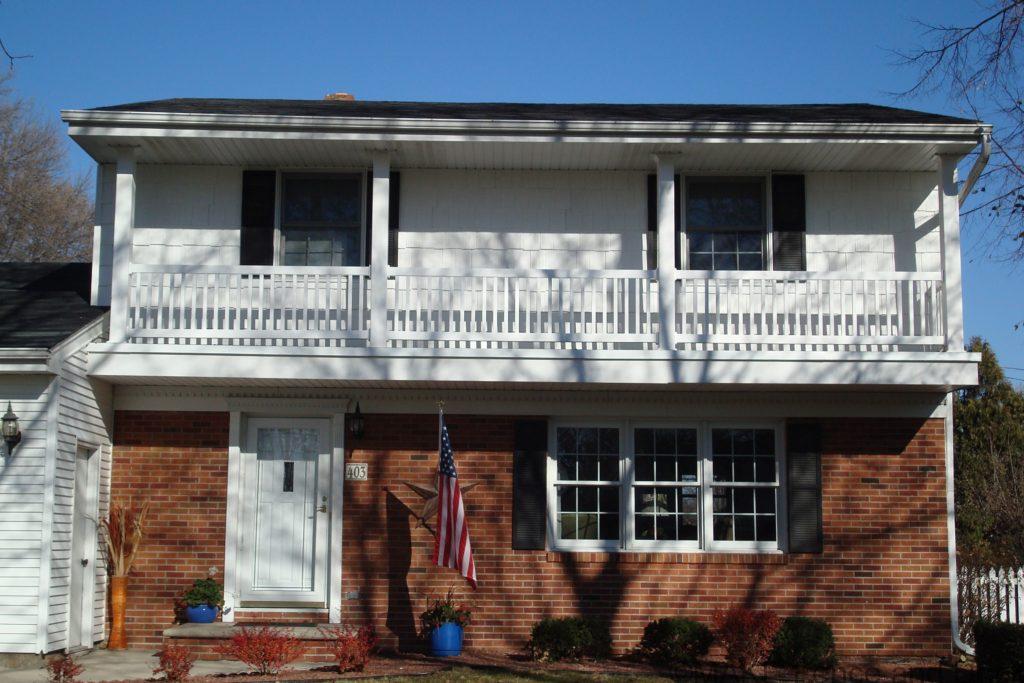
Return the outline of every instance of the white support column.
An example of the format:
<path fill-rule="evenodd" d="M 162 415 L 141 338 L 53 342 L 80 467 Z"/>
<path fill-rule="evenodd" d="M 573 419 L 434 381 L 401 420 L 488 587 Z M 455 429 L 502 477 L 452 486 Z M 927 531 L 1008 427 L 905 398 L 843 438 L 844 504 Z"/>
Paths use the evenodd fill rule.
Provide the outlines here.
<path fill-rule="evenodd" d="M 373 157 L 372 186 L 372 220 L 370 282 L 371 296 L 369 342 L 370 347 L 385 347 L 387 343 L 387 317 L 388 257 L 390 178 L 390 160 L 387 153 L 378 153 Z"/>
<path fill-rule="evenodd" d="M 947 351 L 962 351 L 964 347 L 964 333 L 962 299 L 961 255 L 958 190 L 956 179 L 957 156 L 938 155 L 938 182 L 940 213 L 941 247 L 941 264 L 943 276 L 946 346 Z"/>
<path fill-rule="evenodd" d="M 113 241 L 110 296 L 110 324 L 109 341 L 114 342 L 122 342 L 126 337 L 129 282 L 135 213 L 135 193 L 136 149 L 131 146 L 117 149 L 114 222 L 113 227 Z"/>
<path fill-rule="evenodd" d="M 676 235 L 676 211 L 675 164 L 671 159 L 657 158 L 657 267 L 660 321 L 659 346 L 664 349 L 674 350 L 676 342 L 676 307 L 675 284 L 677 272 L 675 267 Z"/>

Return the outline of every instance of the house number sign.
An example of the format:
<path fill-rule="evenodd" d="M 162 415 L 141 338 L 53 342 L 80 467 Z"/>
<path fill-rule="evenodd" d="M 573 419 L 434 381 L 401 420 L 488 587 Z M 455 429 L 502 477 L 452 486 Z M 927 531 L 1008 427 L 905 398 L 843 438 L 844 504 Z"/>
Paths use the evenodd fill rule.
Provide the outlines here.
<path fill-rule="evenodd" d="M 363 481 L 368 479 L 368 467 L 367 463 L 345 463 L 345 480 L 356 481 Z"/>

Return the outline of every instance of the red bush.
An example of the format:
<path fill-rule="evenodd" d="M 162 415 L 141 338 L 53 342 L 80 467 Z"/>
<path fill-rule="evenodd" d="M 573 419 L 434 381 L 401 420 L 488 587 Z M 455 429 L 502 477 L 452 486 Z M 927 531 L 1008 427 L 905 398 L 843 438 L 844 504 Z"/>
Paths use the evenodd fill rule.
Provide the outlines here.
<path fill-rule="evenodd" d="M 61 655 L 48 660 L 46 666 L 50 683 L 74 683 L 78 680 L 77 677 L 84 671 L 84 667 L 75 661 L 70 655 L 66 656 Z"/>
<path fill-rule="evenodd" d="M 186 647 L 166 643 L 158 653 L 159 661 L 159 666 L 153 670 L 153 674 L 164 674 L 167 681 L 181 681 L 188 678 L 191 668 L 198 657 Z"/>
<path fill-rule="evenodd" d="M 753 610 L 740 607 L 736 607 L 726 611 L 715 611 L 714 622 L 717 638 L 725 646 L 727 661 L 748 673 L 756 666 L 764 663 L 772 652 L 775 636 L 781 626 L 781 619 L 772 610 Z"/>
<path fill-rule="evenodd" d="M 341 628 L 323 629 L 321 630 L 331 638 L 326 643 L 338 665 L 338 669 L 340 673 L 363 670 L 368 662 L 378 640 L 372 626 L 363 626 L 357 630 L 350 628 Z"/>
<path fill-rule="evenodd" d="M 230 640 L 216 648 L 217 653 L 240 661 L 248 666 L 251 670 L 263 675 L 277 674 L 284 666 L 296 660 L 303 654 L 304 648 L 299 640 L 277 629 L 264 627 L 243 627 L 236 632 Z"/>

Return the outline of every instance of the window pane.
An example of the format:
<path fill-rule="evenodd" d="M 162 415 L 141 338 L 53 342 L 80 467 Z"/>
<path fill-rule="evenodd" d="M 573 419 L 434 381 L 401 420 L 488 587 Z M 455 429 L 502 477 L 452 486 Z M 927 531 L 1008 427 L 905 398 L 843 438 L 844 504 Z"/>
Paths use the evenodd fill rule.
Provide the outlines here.
<path fill-rule="evenodd" d="M 713 260 L 714 266 L 713 270 L 737 270 L 737 256 L 734 252 L 724 253 L 720 253 L 716 252 Z"/>
<path fill-rule="evenodd" d="M 759 257 L 763 249 L 763 241 L 761 233 L 751 232 L 741 232 L 737 234 L 737 248 L 739 252 L 756 253 Z"/>
<path fill-rule="evenodd" d="M 691 252 L 701 252 L 710 253 L 712 250 L 712 234 L 705 232 L 694 232 L 688 236 L 688 243 Z"/>
<path fill-rule="evenodd" d="M 671 516 L 660 515 L 656 517 L 655 528 L 656 538 L 659 540 L 676 540 L 676 520 L 675 515 Z"/>
<path fill-rule="evenodd" d="M 638 540 L 655 540 L 654 531 L 654 516 L 650 515 L 636 515 L 636 522 L 635 535 Z"/>
<path fill-rule="evenodd" d="M 756 541 L 754 527 L 754 518 L 751 516 L 744 516 L 736 515 L 733 520 L 734 528 L 734 539 L 740 541 Z"/>
<path fill-rule="evenodd" d="M 599 533 L 601 540 L 617 540 L 619 536 L 618 514 L 601 514 L 599 524 L 600 524 Z"/>
<path fill-rule="evenodd" d="M 732 458 L 724 456 L 713 456 L 713 478 L 715 482 L 724 481 L 732 481 Z"/>
<path fill-rule="evenodd" d="M 619 510 L 619 489 L 616 487 L 599 487 L 599 504 L 601 513 L 617 513 Z"/>
<path fill-rule="evenodd" d="M 763 264 L 762 255 L 759 253 L 756 254 L 740 253 L 738 257 L 738 270 L 761 270 L 764 268 Z"/>
<path fill-rule="evenodd" d="M 698 461 L 696 457 L 681 457 L 677 459 L 678 473 L 678 481 L 696 482 L 698 478 Z"/>
<path fill-rule="evenodd" d="M 619 461 L 618 456 L 599 456 L 599 476 L 602 481 L 618 481 L 620 477 L 619 474 Z"/>
<path fill-rule="evenodd" d="M 754 489 L 744 488 L 733 489 L 734 510 L 738 513 L 754 513 Z"/>
<path fill-rule="evenodd" d="M 594 512 L 598 511 L 598 492 L 596 487 L 580 487 L 578 490 L 578 495 L 579 511 L 584 512 Z"/>
<path fill-rule="evenodd" d="M 565 512 L 572 512 L 576 511 L 576 487 L 560 487 L 558 490 L 559 510 Z"/>
<path fill-rule="evenodd" d="M 733 540 L 733 518 L 730 516 L 715 516 L 713 523 L 713 536 L 714 540 Z"/>
<path fill-rule="evenodd" d="M 321 223 L 339 225 L 358 226 L 361 221 L 361 178 L 352 176 L 290 177 L 286 176 L 284 180 L 282 211 L 282 223 Z"/>
<path fill-rule="evenodd" d="M 678 517 L 678 540 L 698 540 L 699 536 L 698 519 L 697 515 L 686 515 Z"/>
<path fill-rule="evenodd" d="M 558 479 L 564 481 L 573 480 L 577 479 L 576 474 L 576 457 L 572 455 L 559 454 L 557 461 Z"/>
<path fill-rule="evenodd" d="M 692 253 L 691 251 L 689 262 L 689 269 L 694 270 L 713 270 L 713 256 L 709 253 Z"/>
<path fill-rule="evenodd" d="M 775 457 L 755 457 L 756 469 L 756 481 L 770 483 L 775 481 L 776 475 Z"/>
<path fill-rule="evenodd" d="M 759 516 L 756 519 L 756 532 L 758 541 L 776 541 L 776 519 L 774 515 L 770 516 Z"/>
<path fill-rule="evenodd" d="M 645 454 L 652 454 L 654 451 L 654 432 L 650 429 L 634 429 L 634 447 L 636 455 Z"/>
<path fill-rule="evenodd" d="M 756 490 L 755 499 L 757 513 L 775 513 L 775 489 L 760 488 Z"/>
<path fill-rule="evenodd" d="M 576 539 L 576 514 L 561 514 L 559 517 L 559 537 L 563 539 Z"/>
<path fill-rule="evenodd" d="M 592 481 L 599 480 L 598 458 L 591 455 L 580 455 L 578 463 L 578 479 L 582 481 Z"/>
<path fill-rule="evenodd" d="M 618 429 L 601 428 L 599 436 L 600 442 L 599 446 L 601 454 L 610 454 L 617 455 L 619 451 L 618 434 Z"/>
<path fill-rule="evenodd" d="M 754 459 L 751 457 L 738 457 L 733 459 L 734 465 L 734 477 L 733 481 L 744 482 L 754 482 Z"/>
<path fill-rule="evenodd" d="M 599 538 L 598 531 L 598 515 L 595 513 L 590 513 L 584 514 L 582 513 L 577 515 L 577 534 L 576 538 L 580 540 L 595 540 Z"/>
<path fill-rule="evenodd" d="M 658 454 L 675 454 L 675 430 L 669 429 L 655 429 L 655 452 Z"/>
<path fill-rule="evenodd" d="M 654 458 L 650 456 L 640 456 L 636 458 L 636 471 L 635 476 L 637 481 L 650 481 L 654 480 Z"/>
<path fill-rule="evenodd" d="M 676 432 L 677 453 L 682 454 L 690 454 L 695 455 L 697 452 L 697 433 L 695 429 L 678 429 Z"/>
<path fill-rule="evenodd" d="M 773 430 L 769 429 L 759 429 L 755 431 L 755 443 L 756 453 L 760 455 L 774 455 L 775 451 L 775 434 Z"/>
<path fill-rule="evenodd" d="M 686 221 L 688 227 L 701 228 L 747 228 L 764 226 L 764 194 L 763 181 L 759 178 L 744 179 L 722 178 L 689 179 L 686 190 Z"/>

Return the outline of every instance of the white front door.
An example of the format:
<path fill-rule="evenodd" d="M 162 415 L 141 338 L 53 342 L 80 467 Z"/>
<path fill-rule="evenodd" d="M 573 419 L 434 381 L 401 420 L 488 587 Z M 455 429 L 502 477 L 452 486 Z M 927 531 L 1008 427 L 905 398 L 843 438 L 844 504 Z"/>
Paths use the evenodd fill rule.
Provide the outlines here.
<path fill-rule="evenodd" d="M 97 474 L 95 465 L 98 461 L 89 449 L 79 448 L 76 454 L 73 507 L 71 556 L 70 561 L 70 586 L 68 632 L 68 650 L 92 646 L 92 627 L 97 520 Z"/>
<path fill-rule="evenodd" d="M 330 421 L 321 419 L 249 419 L 246 442 L 242 452 L 243 495 L 241 503 L 239 588 L 242 607 L 325 607 L 330 496 Z"/>

